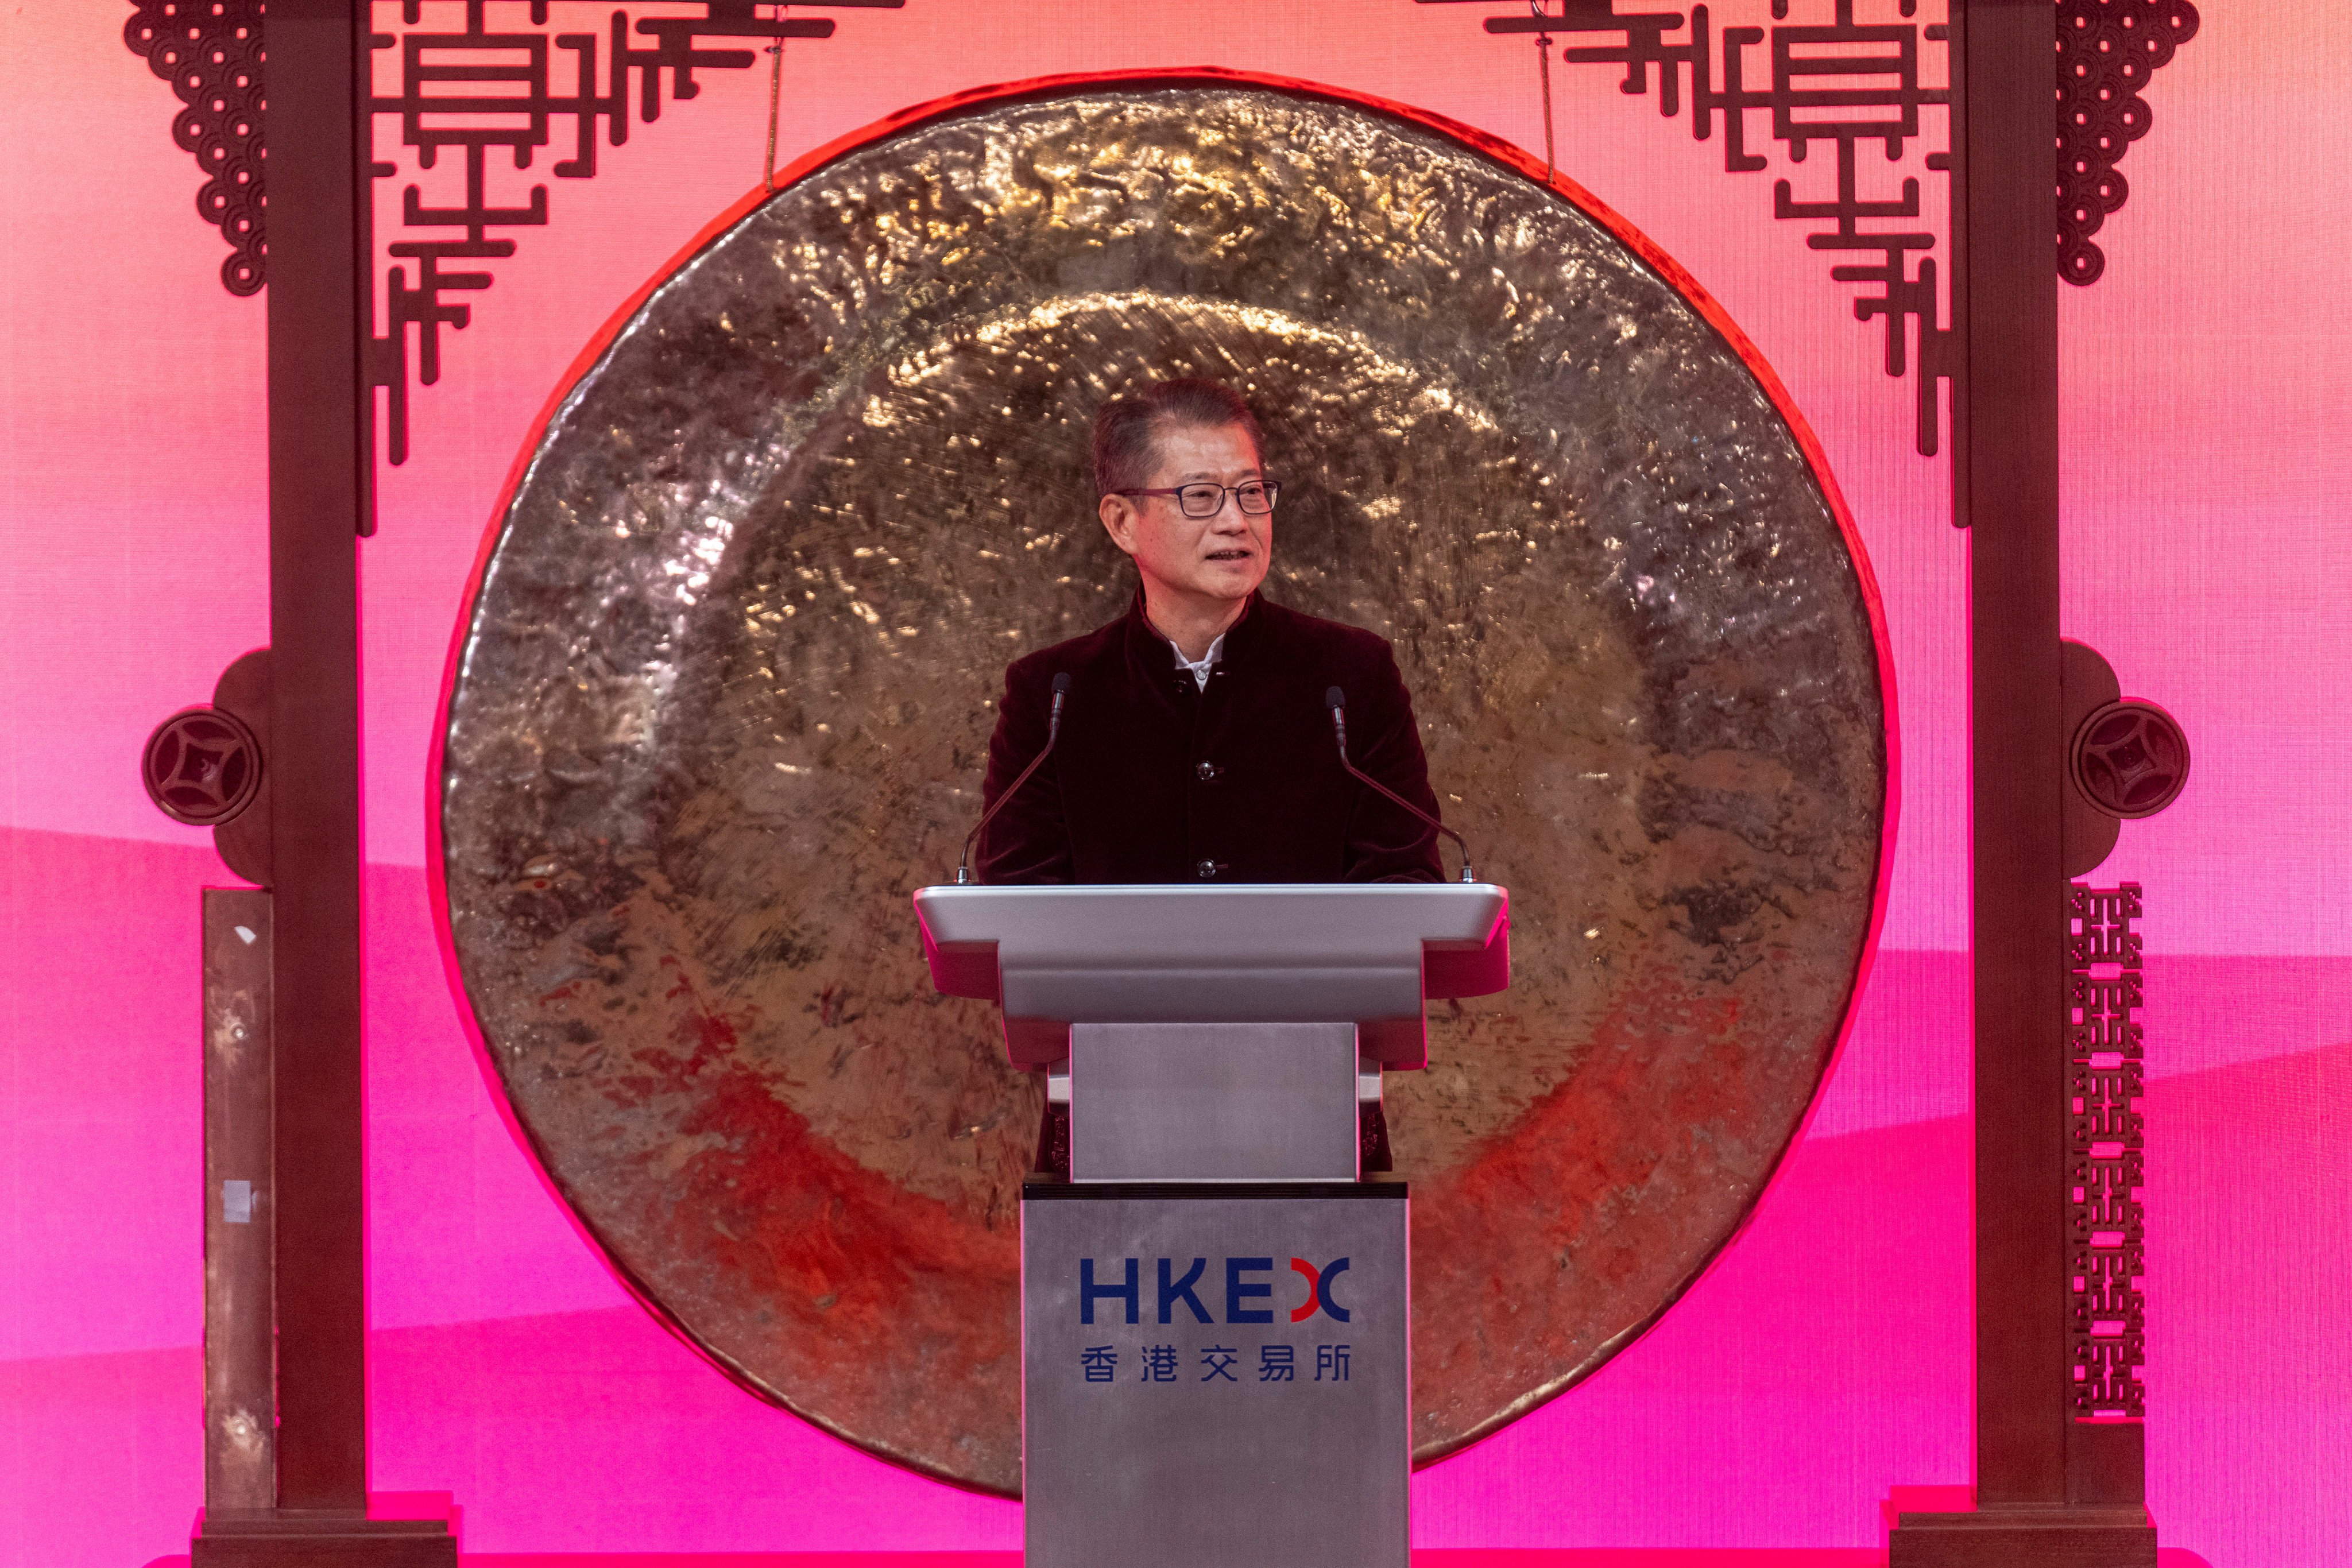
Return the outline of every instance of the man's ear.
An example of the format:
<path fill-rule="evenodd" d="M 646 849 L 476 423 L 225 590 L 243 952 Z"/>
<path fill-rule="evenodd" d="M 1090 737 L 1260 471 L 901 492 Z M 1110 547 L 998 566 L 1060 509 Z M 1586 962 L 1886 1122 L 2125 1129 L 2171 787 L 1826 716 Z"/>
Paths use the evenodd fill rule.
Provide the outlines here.
<path fill-rule="evenodd" d="M 1114 495 L 1105 495 L 1098 499 L 1098 517 L 1116 546 L 1132 557 L 1136 550 L 1135 530 L 1138 520 L 1138 510 L 1129 497 Z"/>

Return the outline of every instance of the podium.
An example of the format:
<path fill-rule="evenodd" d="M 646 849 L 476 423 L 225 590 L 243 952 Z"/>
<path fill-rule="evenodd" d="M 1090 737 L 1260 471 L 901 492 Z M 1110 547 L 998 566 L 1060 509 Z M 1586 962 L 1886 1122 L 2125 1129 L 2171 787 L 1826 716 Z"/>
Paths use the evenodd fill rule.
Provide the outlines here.
<path fill-rule="evenodd" d="M 1410 1397 L 1409 1197 L 1403 1179 L 1362 1168 L 1360 1127 L 1380 1098 L 1382 1071 L 1424 1065 L 1423 999 L 1490 994 L 1508 986 L 1507 893 L 1492 883 L 929 887 L 914 895 L 932 976 L 942 993 L 998 1002 L 1013 1062 L 1046 1072 L 1049 1103 L 1067 1111 L 1069 1176 L 1032 1176 L 1021 1204 L 1024 1534 L 1028 1566 L 1407 1568 Z"/>

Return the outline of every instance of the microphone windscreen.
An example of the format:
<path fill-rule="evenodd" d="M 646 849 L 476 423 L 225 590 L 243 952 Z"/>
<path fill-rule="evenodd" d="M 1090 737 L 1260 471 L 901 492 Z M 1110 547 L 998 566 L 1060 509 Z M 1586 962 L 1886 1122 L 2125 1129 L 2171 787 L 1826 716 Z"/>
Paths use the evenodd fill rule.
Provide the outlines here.
<path fill-rule="evenodd" d="M 1056 673 L 1052 683 L 1052 691 L 1058 695 L 1066 695 L 1072 686 L 1072 676 L 1067 671 Z"/>
<path fill-rule="evenodd" d="M 1328 688 L 1325 696 L 1326 707 L 1336 710 L 1344 709 L 1345 704 L 1344 691 L 1339 687 L 1335 685 Z"/>

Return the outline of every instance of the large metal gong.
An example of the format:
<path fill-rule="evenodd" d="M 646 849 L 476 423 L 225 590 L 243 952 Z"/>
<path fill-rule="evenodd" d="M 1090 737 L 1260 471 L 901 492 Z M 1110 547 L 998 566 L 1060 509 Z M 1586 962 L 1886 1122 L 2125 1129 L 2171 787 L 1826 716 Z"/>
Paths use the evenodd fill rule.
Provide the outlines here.
<path fill-rule="evenodd" d="M 1087 421 L 1102 398 L 1157 377 L 1207 373 L 1247 390 L 1284 487 L 1269 594 L 1393 639 L 1445 808 L 1514 894 L 1516 984 L 1501 998 L 1433 1009 L 1428 1071 L 1391 1076 L 1391 1126 L 1414 1193 L 1414 1409 L 1423 1460 L 1462 1448 L 1588 1375 L 1672 1303 L 1742 1223 L 1800 1124 L 1834 1051 L 1872 930 L 1887 808 L 1888 724 L 1867 570 L 1799 435 L 1730 336 L 1625 230 L 1472 134 L 1301 87 L 1198 76 L 1070 82 L 950 105 L 832 157 L 735 221 L 656 286 L 556 408 L 495 526 L 453 662 L 437 787 L 448 932 L 487 1056 L 551 1179 L 639 1293 L 743 1384 L 876 1454 L 961 1485 L 1018 1491 L 1016 1193 L 1039 1124 L 1040 1085 L 1006 1066 L 992 1009 L 932 993 L 908 894 L 946 874 L 971 817 L 1003 663 L 1120 613 L 1133 579 L 1093 517 Z"/>

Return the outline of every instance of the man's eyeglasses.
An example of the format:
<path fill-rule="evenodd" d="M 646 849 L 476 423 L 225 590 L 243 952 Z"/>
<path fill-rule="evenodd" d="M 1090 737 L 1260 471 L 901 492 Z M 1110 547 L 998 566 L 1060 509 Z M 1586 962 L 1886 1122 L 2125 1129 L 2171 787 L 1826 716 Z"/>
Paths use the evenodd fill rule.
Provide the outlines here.
<path fill-rule="evenodd" d="M 1183 515 L 1199 520 L 1213 517 L 1222 509 L 1225 495 L 1232 494 L 1242 514 L 1265 517 L 1273 511 L 1281 486 L 1277 481 L 1259 480 L 1228 487 L 1203 481 L 1169 488 L 1139 488 L 1117 490 L 1111 493 L 1126 497 L 1174 496 Z"/>

